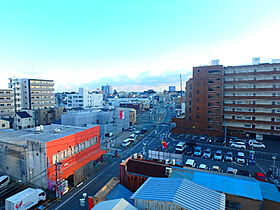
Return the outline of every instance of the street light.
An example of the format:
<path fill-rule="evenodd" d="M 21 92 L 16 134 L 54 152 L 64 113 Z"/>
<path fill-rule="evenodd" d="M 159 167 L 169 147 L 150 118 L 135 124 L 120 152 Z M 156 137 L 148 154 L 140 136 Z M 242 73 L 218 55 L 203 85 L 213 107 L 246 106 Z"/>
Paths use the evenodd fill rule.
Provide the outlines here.
<path fill-rule="evenodd" d="M 273 180 L 275 176 L 275 169 L 276 165 L 275 167 L 276 162 L 276 158 L 277 158 L 275 154 L 273 157 L 272 155 L 273 163 Z"/>

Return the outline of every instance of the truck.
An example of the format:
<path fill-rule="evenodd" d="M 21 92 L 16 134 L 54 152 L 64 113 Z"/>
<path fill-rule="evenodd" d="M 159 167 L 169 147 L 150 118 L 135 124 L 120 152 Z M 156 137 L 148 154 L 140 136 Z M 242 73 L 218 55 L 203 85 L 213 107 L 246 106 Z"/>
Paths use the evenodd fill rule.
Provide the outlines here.
<path fill-rule="evenodd" d="M 28 188 L 10 197 L 5 200 L 5 210 L 26 210 L 34 206 L 40 202 L 46 200 L 46 193 L 42 190 L 40 189 Z"/>

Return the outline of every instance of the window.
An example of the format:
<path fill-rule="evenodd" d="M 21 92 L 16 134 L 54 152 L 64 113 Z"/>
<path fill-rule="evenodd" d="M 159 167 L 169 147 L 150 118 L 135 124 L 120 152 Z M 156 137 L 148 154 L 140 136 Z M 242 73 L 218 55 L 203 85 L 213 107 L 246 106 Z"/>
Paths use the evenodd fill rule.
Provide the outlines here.
<path fill-rule="evenodd" d="M 273 76 L 274 81 L 276 79 L 278 78 L 275 76 Z"/>
<path fill-rule="evenodd" d="M 201 93 L 199 92 L 201 91 L 197 90 L 197 94 Z"/>
<path fill-rule="evenodd" d="M 271 126 L 271 130 L 274 130 L 274 126 Z"/>
<path fill-rule="evenodd" d="M 199 110 L 199 107 L 196 107 L 196 110 Z"/>
<path fill-rule="evenodd" d="M 251 126 L 252 125 L 248 124 L 243 125 L 246 127 L 244 128 L 251 128 Z"/>
<path fill-rule="evenodd" d="M 275 120 L 275 118 L 271 118 L 271 121 L 274 122 Z"/>
<path fill-rule="evenodd" d="M 201 99 L 197 98 L 197 102 L 201 101 L 199 100 Z"/>
<path fill-rule="evenodd" d="M 196 118 L 199 119 L 199 115 L 197 115 Z"/>
<path fill-rule="evenodd" d="M 197 73 L 200 74 L 200 70 L 197 70 Z"/>

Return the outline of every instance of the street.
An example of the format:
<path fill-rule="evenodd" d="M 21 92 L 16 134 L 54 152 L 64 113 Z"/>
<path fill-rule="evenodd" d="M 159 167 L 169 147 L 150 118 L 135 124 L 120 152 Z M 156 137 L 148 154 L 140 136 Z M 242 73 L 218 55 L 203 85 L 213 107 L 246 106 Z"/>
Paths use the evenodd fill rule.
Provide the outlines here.
<path fill-rule="evenodd" d="M 146 151 L 153 149 L 161 145 L 161 140 L 159 137 L 169 132 L 169 127 L 164 124 L 159 123 L 158 127 L 154 129 L 145 137 L 135 145 L 125 150 L 121 153 L 119 157 L 113 158 L 111 163 L 107 167 L 102 169 L 93 177 L 84 182 L 84 183 L 67 194 L 61 199 L 61 201 L 56 203 L 48 209 L 62 209 L 60 210 L 69 209 L 87 209 L 87 207 L 81 207 L 79 199 L 83 198 L 82 194 L 85 193 L 90 196 L 94 196 L 112 177 L 119 177 L 119 165 L 121 161 L 126 159 L 133 154 L 142 152 L 143 148 L 143 142 L 147 142 Z M 169 108 L 164 110 L 165 116 L 162 123 L 170 123 L 170 112 Z"/>

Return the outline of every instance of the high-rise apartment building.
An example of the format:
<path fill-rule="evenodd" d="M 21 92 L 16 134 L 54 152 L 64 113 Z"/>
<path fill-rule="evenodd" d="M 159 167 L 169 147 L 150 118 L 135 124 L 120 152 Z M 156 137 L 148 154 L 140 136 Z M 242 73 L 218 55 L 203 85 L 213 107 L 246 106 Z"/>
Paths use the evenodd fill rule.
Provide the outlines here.
<path fill-rule="evenodd" d="M 193 68 L 193 78 L 186 82 L 186 113 L 185 118 L 176 118 L 172 121 L 177 124 L 173 131 L 178 133 L 182 132 L 187 133 L 200 134 L 206 134 L 212 136 L 223 136 L 226 128 L 227 134 L 242 137 L 248 137 L 262 139 L 266 137 L 280 136 L 280 63 L 273 63 L 271 64 L 262 64 L 238 66 L 231 66 L 225 67 L 221 65 L 203 66 Z"/>
<path fill-rule="evenodd" d="M 15 114 L 14 105 L 14 94 L 12 89 L 0 89 L 0 117 L 11 117 Z"/>
<path fill-rule="evenodd" d="M 14 92 L 14 99 L 15 111 L 19 111 L 23 109 L 34 109 L 49 108 L 53 108 L 55 104 L 54 93 L 54 84 L 53 80 L 32 79 L 20 78 L 10 78 L 9 81 L 9 88 L 13 90 Z"/>
<path fill-rule="evenodd" d="M 224 67 L 224 115 L 223 126 L 226 126 L 229 133 L 234 133 L 239 134 L 246 133 L 247 137 L 251 136 L 261 139 L 263 135 L 280 135 L 280 64 L 261 64 L 257 65 Z"/>

